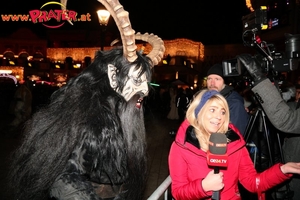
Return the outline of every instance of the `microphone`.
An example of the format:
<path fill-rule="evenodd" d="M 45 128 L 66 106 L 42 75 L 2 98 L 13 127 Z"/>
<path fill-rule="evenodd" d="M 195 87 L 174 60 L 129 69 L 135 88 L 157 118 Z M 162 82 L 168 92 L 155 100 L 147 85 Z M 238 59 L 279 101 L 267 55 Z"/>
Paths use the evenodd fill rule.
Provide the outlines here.
<path fill-rule="evenodd" d="M 207 154 L 207 161 L 208 165 L 214 167 L 214 174 L 218 174 L 219 173 L 219 169 L 220 167 L 225 168 L 228 166 L 228 162 L 227 164 L 228 159 L 228 155 L 226 154 L 227 148 L 227 139 L 225 134 L 221 133 L 213 133 L 210 135 L 209 142 L 209 148 Z M 220 198 L 220 191 L 213 191 L 212 198 L 214 200 L 219 200 Z"/>

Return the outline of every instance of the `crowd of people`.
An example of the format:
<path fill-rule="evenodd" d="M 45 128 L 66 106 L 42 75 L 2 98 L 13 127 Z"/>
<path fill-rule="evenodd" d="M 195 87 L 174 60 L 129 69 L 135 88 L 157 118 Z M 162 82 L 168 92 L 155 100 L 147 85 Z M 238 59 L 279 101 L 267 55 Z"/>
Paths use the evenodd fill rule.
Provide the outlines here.
<path fill-rule="evenodd" d="M 263 172 L 260 176 L 264 176 L 278 164 L 294 162 L 295 173 L 289 178 L 280 181 L 262 189 L 251 189 L 242 179 L 236 178 L 239 181 L 234 181 L 235 195 L 241 195 L 238 191 L 252 191 L 248 194 L 265 192 L 272 188 L 272 192 L 268 197 L 278 199 L 300 199 L 300 176 L 298 170 L 299 164 L 295 163 L 300 162 L 299 155 L 300 151 L 299 134 L 299 124 L 295 122 L 297 118 L 298 114 L 300 91 L 300 80 L 293 84 L 287 80 L 289 86 L 285 88 L 284 83 L 280 88 L 276 88 L 263 73 L 258 62 L 249 55 L 240 55 L 238 57 L 249 70 L 249 74 L 253 77 L 254 87 L 237 88 L 227 85 L 223 73 L 222 64 L 214 64 L 207 72 L 207 87 L 200 90 L 216 91 L 226 99 L 230 121 L 230 129 L 234 129 L 245 143 L 241 146 L 247 147 L 247 143 L 254 143 L 256 149 L 255 153 L 260 155 L 253 158 L 251 162 L 253 166 L 253 160 L 263 162 L 264 166 L 260 164 L 260 168 L 254 165 L 255 170 Z M 205 180 L 203 174 L 197 178 L 194 171 L 189 172 L 191 168 L 188 161 L 190 156 L 183 153 L 181 161 L 180 150 L 173 150 L 180 148 L 187 148 L 189 152 L 198 152 L 198 154 L 203 156 L 202 145 L 208 145 L 203 140 L 203 130 L 208 135 L 215 131 L 208 132 L 208 128 L 203 127 L 205 116 L 199 117 L 199 121 L 192 119 L 188 109 L 196 109 L 192 106 L 197 96 L 193 95 L 188 101 L 185 108 L 185 115 L 184 120 L 180 119 L 181 126 L 171 133 L 176 136 L 170 152 L 169 162 L 170 172 L 172 180 L 172 194 L 179 199 L 191 199 L 208 198 L 213 190 L 205 191 L 200 186 L 197 194 L 193 180 Z M 267 119 L 266 130 L 261 130 L 262 122 L 258 120 L 257 122 L 250 121 L 258 111 L 262 111 L 267 116 L 257 116 Z M 231 189 L 226 188 L 220 189 L 222 194 L 228 198 L 237 199 L 241 197 L 229 197 L 226 193 Z M 198 148 L 202 154 L 194 149 L 189 149 L 188 143 L 190 143 Z M 254 123 L 254 129 L 249 129 L 250 123 Z M 195 130 L 190 137 L 192 128 L 187 128 L 192 126 Z M 246 157 L 252 153 L 248 147 L 248 152 Z M 193 178 L 188 178 L 190 172 Z M 176 180 L 183 186 L 178 186 Z M 246 178 L 251 179 L 250 173 Z M 253 170 L 247 169 L 248 173 Z M 178 175 L 187 173 L 185 176 Z M 180 112 L 177 105 L 177 112 Z M 168 118 L 171 119 L 170 116 L 171 109 Z M 193 137 L 197 141 L 192 141 Z M 199 164 L 198 169 L 202 168 Z M 265 131 L 264 135 L 261 131 Z M 187 163 L 186 167 L 183 163 Z M 272 172 L 277 174 L 280 172 Z"/>
<path fill-rule="evenodd" d="M 16 137 L 20 132 L 24 124 L 31 116 L 31 115 L 41 107 L 47 104 L 51 95 L 58 87 L 53 86 L 45 84 L 38 84 L 34 81 L 29 80 L 21 81 L 17 82 L 16 84 L 11 81 L 6 79 L 1 81 L 0 85 L 1 103 L 1 118 L 3 118 L 4 124 L 0 127 L 1 131 L 1 136 L 10 137 Z"/>
<path fill-rule="evenodd" d="M 254 85 L 253 89 L 248 87 L 243 90 L 239 90 L 227 84 L 220 64 L 213 65 L 207 72 L 207 87 L 197 91 L 193 91 L 187 88 L 172 86 L 166 92 L 164 98 L 168 100 L 166 118 L 179 121 L 180 127 L 170 127 L 171 133 L 175 138 L 170 153 L 169 160 L 170 174 L 172 178 L 172 195 L 177 199 L 185 199 L 187 194 L 189 199 L 209 198 L 214 190 L 220 191 L 223 198 L 238 198 L 243 195 L 237 191 L 244 190 L 261 195 L 269 189 L 276 187 L 279 192 L 285 193 L 288 188 L 291 192 L 292 200 L 300 198 L 300 176 L 298 172 L 300 146 L 299 125 L 290 119 L 297 119 L 298 113 L 300 93 L 300 80 L 279 94 L 278 90 L 260 70 L 260 64 L 247 55 L 241 55 L 239 58 L 253 75 Z M 269 162 L 259 175 L 256 168 L 249 156 L 250 151 L 246 147 L 247 142 L 245 136 L 250 117 L 254 115 L 256 106 L 261 106 L 271 123 L 281 135 L 283 139 L 282 148 L 282 157 L 274 163 Z M 206 159 L 209 135 L 215 132 L 221 132 L 227 135 L 228 141 L 228 153 L 233 151 L 232 149 L 238 150 L 244 158 L 234 156 L 234 161 L 241 161 L 241 167 L 237 164 L 229 165 L 226 170 L 222 170 L 218 175 L 214 175 L 207 166 L 197 177 L 192 169 L 182 164 L 191 156 L 184 153 L 180 156 L 180 148 L 189 148 L 189 153 L 194 152 L 199 158 L 198 168 L 205 165 L 201 159 Z M 14 89 L 14 95 L 11 95 L 15 118 L 11 122 L 9 126 L 23 124 L 36 111 L 49 103 L 51 94 L 58 88 L 50 90 L 43 86 L 43 89 L 33 88 L 27 82 L 20 85 Z M 228 124 L 223 122 L 211 121 L 206 112 L 212 112 L 206 107 L 213 107 L 214 113 L 216 108 L 222 108 L 222 117 L 215 117 L 218 119 L 224 117 Z M 265 156 L 269 156 L 265 141 L 259 141 L 265 144 L 258 144 L 255 138 L 257 130 L 252 130 L 250 141 L 255 143 L 257 150 Z M 253 188 L 252 181 L 257 180 L 257 176 L 261 182 L 260 188 Z M 272 173 L 277 175 L 268 183 L 264 178 Z M 206 106 L 206 102 L 211 105 L 215 100 L 219 106 Z M 191 172 L 194 181 L 181 179 L 189 177 Z M 208 92 L 213 93 L 202 102 Z M 233 179 L 233 170 L 239 174 Z M 196 191 L 194 183 L 201 186 Z M 212 130 L 208 127 L 212 124 L 216 129 Z M 236 142 L 239 147 L 231 148 Z M 232 163 L 232 159 L 229 154 L 228 160 Z M 196 108 L 199 115 L 194 115 Z M 182 170 L 188 173 L 183 176 Z M 225 178 L 231 174 L 231 179 Z M 196 106 L 201 104 L 200 108 Z"/>
<path fill-rule="evenodd" d="M 64 200 L 68 199 L 111 200 L 135 199 L 140 200 L 143 194 L 147 177 L 147 163 L 144 114 L 144 101 L 150 93 L 149 83 L 152 76 L 152 67 L 162 60 L 165 49 L 162 39 L 152 34 L 136 34 L 131 28 L 128 14 L 117 0 L 99 0 L 109 10 L 114 18 L 122 36 L 122 47 L 115 47 L 108 51 L 97 51 L 94 61 L 77 76 L 69 80 L 66 85 L 45 95 L 35 95 L 33 90 L 26 83 L 17 88 L 12 99 L 12 113 L 15 117 L 9 125 L 13 127 L 23 126 L 21 144 L 11 156 L 11 166 L 6 178 L 7 186 L 5 191 L 10 198 L 22 200 L 49 199 Z M 221 64 L 215 64 L 207 71 L 207 87 L 195 92 L 186 87 L 171 86 L 164 94 L 166 98 L 162 100 L 167 119 L 179 121 L 179 127 L 169 127 L 174 138 L 169 154 L 169 171 L 172 182 L 171 187 L 172 195 L 176 200 L 185 199 L 228 199 L 239 200 L 243 198 L 241 189 L 256 194 L 259 200 L 265 200 L 267 191 L 276 187 L 283 192 L 285 183 L 292 192 L 290 199 L 300 200 L 300 123 L 296 123 L 300 116 L 299 102 L 300 94 L 300 83 L 295 84 L 295 94 L 286 99 L 265 75 L 260 64 L 251 55 L 243 54 L 236 57 L 246 68 L 253 80 L 253 86 L 243 92 L 239 92 L 226 82 Z M 271 162 L 265 169 L 258 171 L 250 155 L 245 136 L 247 134 L 250 118 L 255 112 L 255 105 L 260 107 L 276 130 L 280 131 L 284 139 L 282 147 L 282 158 L 275 163 Z M 154 47 L 147 55 L 137 48 L 133 41 L 141 39 L 148 42 Z M 225 140 L 212 142 L 210 138 L 216 134 L 222 135 Z M 255 140 L 255 144 L 262 155 L 271 156 L 271 152 L 265 152 Z M 42 98 L 37 107 L 35 99 Z M 248 96 L 249 92 L 255 101 Z M 222 154 L 218 149 L 222 146 Z"/>
<path fill-rule="evenodd" d="M 228 103 L 221 93 L 215 90 L 202 90 L 199 94 L 195 95 L 194 99 L 188 109 L 186 115 L 186 120 L 183 122 L 178 130 L 176 138 L 171 147 L 169 157 L 169 164 L 170 174 L 172 181 L 172 194 L 175 199 L 204 199 L 211 198 L 214 191 L 220 191 L 220 199 L 241 199 L 241 195 L 238 188 L 238 183 L 244 186 L 248 191 L 258 194 L 258 199 L 263 199 L 265 191 L 291 178 L 292 173 L 300 174 L 300 163 L 290 162 L 283 164 L 277 163 L 261 173 L 257 173 L 252 161 L 246 148 L 244 139 L 239 130 L 234 124 L 230 122 L 230 111 Z M 219 155 L 227 165 L 220 167 L 220 171 L 216 173 L 213 167 L 209 167 L 209 146 L 212 145 L 209 139 L 212 133 L 220 133 L 226 135 L 227 141 L 226 157 Z M 221 145 L 220 140 L 216 145 Z"/>
<path fill-rule="evenodd" d="M 293 161 L 294 162 L 300 162 L 300 155 L 299 151 L 300 139 L 299 132 L 300 134 L 300 124 L 296 122 L 300 117 L 300 110 L 291 108 L 288 104 L 283 98 L 277 87 L 271 81 L 262 71 L 262 67 L 258 61 L 249 54 L 243 54 L 238 56 L 238 58 L 243 64 L 253 79 L 254 85 L 251 89 L 256 97 L 256 98 L 274 127 L 286 134 L 284 138 L 283 149 L 283 157 L 285 162 Z M 292 199 L 300 199 L 299 180 L 299 175 L 295 175 L 290 181 L 289 185 L 293 193 Z M 294 84 L 296 89 L 297 86 L 298 82 Z M 297 97 L 295 93 L 295 100 Z"/>
<path fill-rule="evenodd" d="M 169 161 L 170 174 L 172 179 L 172 194 L 175 199 L 194 199 L 209 198 L 214 191 L 219 191 L 222 198 L 228 198 L 239 199 L 241 189 L 262 195 L 268 190 L 276 187 L 278 191 L 286 192 L 287 188 L 292 191 L 291 200 L 300 199 L 299 188 L 300 183 L 299 166 L 300 138 L 298 134 L 299 125 L 290 119 L 297 119 L 300 95 L 300 81 L 291 86 L 287 92 L 294 91 L 285 98 L 263 73 L 259 71 L 259 64 L 246 55 L 242 55 L 238 58 L 249 68 L 250 74 L 254 72 L 253 79 L 255 83 L 253 88 L 245 88 L 242 92 L 227 84 L 220 64 L 213 65 L 207 72 L 207 87 L 196 92 L 189 89 L 185 89 L 172 86 L 168 91 L 169 95 L 167 98 L 169 102 L 166 117 L 171 120 L 178 120 L 180 127 L 170 127 L 175 137 L 174 142 L 170 150 Z M 270 163 L 259 174 L 249 155 L 249 150 L 246 146 L 245 132 L 250 118 L 255 112 L 255 106 L 261 106 L 272 124 L 280 133 L 283 139 L 282 149 L 283 157 L 275 163 Z M 51 95 L 56 89 L 45 95 L 34 90 L 27 83 L 19 85 L 15 90 L 12 101 L 20 104 L 14 106 L 16 111 L 14 120 L 9 125 L 26 121 L 34 111 L 31 106 L 39 102 L 40 107 L 47 105 Z M 229 165 L 217 175 L 212 172 L 205 162 L 208 149 L 208 141 L 210 134 L 220 132 L 226 134 L 228 141 L 228 147 L 227 151 Z M 197 162 L 195 168 L 204 168 L 196 177 L 196 169 L 192 170 L 193 162 Z M 261 181 L 259 187 L 254 187 L 254 183 L 257 178 Z M 218 111 L 220 116 L 216 117 L 210 116 L 210 112 L 214 113 Z M 264 155 L 268 154 L 263 150 L 261 144 L 256 144 Z M 180 148 L 187 148 L 188 153 L 181 152 Z M 195 154 L 195 161 L 191 157 L 190 153 Z M 270 174 L 272 174 L 273 179 L 266 179 Z M 238 157 L 232 152 L 240 152 Z M 41 96 L 45 100 L 38 100 Z"/>

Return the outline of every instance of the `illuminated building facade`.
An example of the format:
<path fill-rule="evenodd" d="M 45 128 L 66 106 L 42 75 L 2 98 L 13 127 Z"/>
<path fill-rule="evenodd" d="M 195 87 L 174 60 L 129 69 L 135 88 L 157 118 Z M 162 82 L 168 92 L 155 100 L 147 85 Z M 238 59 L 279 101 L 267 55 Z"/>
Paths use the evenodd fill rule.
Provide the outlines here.
<path fill-rule="evenodd" d="M 0 39 L 0 66 L 4 67 L 13 67 L 20 66 L 24 68 L 24 79 L 34 76 L 50 82 L 63 82 L 76 75 L 83 69 L 91 63 L 95 55 L 95 52 L 101 47 L 76 47 L 76 44 L 71 47 L 47 47 L 48 41 L 40 39 L 27 29 L 20 29 L 10 37 Z M 233 57 L 238 53 L 248 51 L 243 45 L 230 44 L 226 45 L 217 45 L 205 46 L 200 42 L 193 41 L 188 39 L 180 38 L 182 39 L 168 40 L 164 41 L 166 49 L 163 61 L 156 66 L 153 75 L 153 81 L 158 83 L 167 80 L 173 80 L 180 79 L 194 87 L 198 87 L 208 68 L 216 62 L 220 62 L 225 59 Z M 153 48 L 148 44 L 137 44 L 138 48 L 144 47 L 144 53 L 147 54 Z M 64 39 L 58 31 L 57 34 L 60 40 L 68 39 L 67 35 Z M 103 50 L 108 50 L 113 47 L 105 46 Z M 55 38 L 52 33 L 52 38 Z"/>
<path fill-rule="evenodd" d="M 23 77 L 26 78 L 34 76 L 50 82 L 63 82 L 76 75 L 92 62 L 96 51 L 100 49 L 99 37 L 94 37 L 101 34 L 96 31 L 77 31 L 49 30 L 46 39 L 40 39 L 28 29 L 20 29 L 7 38 L 0 38 L 0 66 L 11 67 L 24 67 Z M 200 42 L 182 38 L 171 40 L 164 40 L 166 49 L 163 61 L 156 66 L 152 78 L 155 83 L 159 83 L 168 80 L 170 81 L 178 79 L 189 84 L 191 87 L 198 88 L 202 86 L 202 82 L 209 67 L 216 63 L 224 60 L 233 58 L 237 55 L 243 53 L 255 53 L 255 50 L 242 44 L 210 45 L 205 46 Z M 268 5 L 268 19 L 270 29 L 265 31 L 261 32 L 261 39 L 269 43 L 273 43 L 279 50 L 284 50 L 284 33 L 290 33 L 299 34 L 300 8 L 298 0 L 261 1 L 255 0 L 246 0 L 246 3 L 250 10 L 258 7 L 262 5 Z M 108 33 L 104 50 L 110 50 L 109 41 L 113 41 L 114 37 Z M 147 44 L 138 44 L 138 48 L 145 47 L 144 53 L 149 52 L 152 47 Z M 298 72 L 293 76 L 299 76 Z"/>

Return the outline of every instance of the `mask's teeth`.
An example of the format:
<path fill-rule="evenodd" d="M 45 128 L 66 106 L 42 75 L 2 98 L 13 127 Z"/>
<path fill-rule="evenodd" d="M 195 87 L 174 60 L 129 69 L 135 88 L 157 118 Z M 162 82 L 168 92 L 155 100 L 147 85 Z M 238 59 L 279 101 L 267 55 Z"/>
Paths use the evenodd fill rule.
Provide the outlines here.
<path fill-rule="evenodd" d="M 139 108 L 141 108 L 141 102 L 144 100 L 142 98 L 138 99 L 138 100 L 136 104 L 136 107 Z"/>

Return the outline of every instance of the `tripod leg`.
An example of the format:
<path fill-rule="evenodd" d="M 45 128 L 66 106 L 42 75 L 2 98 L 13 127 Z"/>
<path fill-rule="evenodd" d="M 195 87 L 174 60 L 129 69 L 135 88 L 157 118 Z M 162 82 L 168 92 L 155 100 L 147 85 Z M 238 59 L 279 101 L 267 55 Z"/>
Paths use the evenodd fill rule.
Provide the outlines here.
<path fill-rule="evenodd" d="M 254 116 L 252 114 L 251 116 L 246 127 L 245 136 L 244 136 L 246 143 L 247 143 L 251 135 L 252 130 L 255 122 L 259 113 L 259 111 L 258 109 Z"/>
<path fill-rule="evenodd" d="M 270 141 L 270 136 L 269 129 L 268 131 L 266 124 L 265 115 L 262 111 L 262 117 L 264 128 L 265 135 L 267 142 L 268 149 L 270 162 L 270 165 L 273 165 L 274 164 L 273 155 L 271 150 Z"/>
<path fill-rule="evenodd" d="M 281 161 L 283 163 L 285 163 L 285 161 L 283 153 L 282 146 L 279 133 L 277 131 L 277 138 L 279 149 Z"/>

